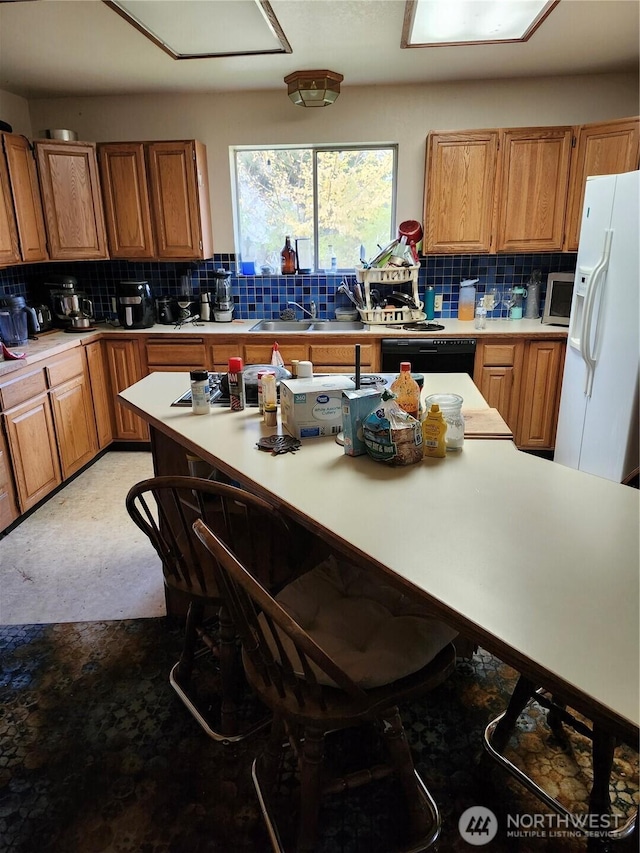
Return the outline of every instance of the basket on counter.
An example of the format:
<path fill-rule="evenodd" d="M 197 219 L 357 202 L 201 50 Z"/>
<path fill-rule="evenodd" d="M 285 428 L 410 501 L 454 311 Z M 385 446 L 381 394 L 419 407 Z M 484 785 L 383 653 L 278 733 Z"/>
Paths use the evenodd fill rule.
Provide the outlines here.
<path fill-rule="evenodd" d="M 409 267 L 397 267 L 391 266 L 367 269 L 356 267 L 355 271 L 358 282 L 364 285 L 363 297 L 365 302 L 365 307 L 358 309 L 362 321 L 370 325 L 385 325 L 419 321 L 425 319 L 426 315 L 422 310 L 423 304 L 418 295 L 418 274 L 420 266 L 416 265 Z M 372 307 L 370 292 L 372 286 L 392 286 L 411 284 L 411 296 L 417 308 L 404 307 L 378 308 Z"/>

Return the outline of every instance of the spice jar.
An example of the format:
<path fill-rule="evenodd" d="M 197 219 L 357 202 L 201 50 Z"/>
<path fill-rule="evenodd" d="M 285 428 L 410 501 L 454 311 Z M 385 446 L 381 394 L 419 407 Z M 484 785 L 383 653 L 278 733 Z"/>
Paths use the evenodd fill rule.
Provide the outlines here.
<path fill-rule="evenodd" d="M 463 399 L 461 396 L 453 394 L 435 394 L 427 396 L 426 401 L 427 412 L 434 403 L 438 405 L 447 426 L 447 430 L 445 436 L 445 442 L 447 451 L 458 451 L 462 449 L 464 442 L 464 417 L 461 410 Z"/>

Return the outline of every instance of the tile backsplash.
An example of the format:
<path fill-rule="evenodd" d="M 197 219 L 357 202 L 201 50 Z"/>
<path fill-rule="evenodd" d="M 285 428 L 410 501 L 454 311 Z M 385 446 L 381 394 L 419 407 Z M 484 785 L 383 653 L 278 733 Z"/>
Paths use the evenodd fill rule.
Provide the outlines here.
<path fill-rule="evenodd" d="M 34 264 L 0 269 L 0 294 L 26 296 L 33 304 L 44 301 L 42 285 L 54 275 L 66 274 L 77 277 L 78 289 L 84 291 L 93 302 L 97 320 L 113 318 L 112 301 L 118 281 L 137 279 L 147 280 L 155 297 L 179 294 L 181 275 L 187 274 L 191 277 L 194 295 L 213 287 L 212 272 L 220 267 L 232 271 L 232 290 L 235 306 L 234 315 L 236 319 L 277 318 L 291 300 L 308 307 L 311 300 L 316 302 L 319 317 L 333 318 L 336 307 L 350 307 L 347 297 L 335 291 L 344 277 L 350 284 L 356 281 L 353 270 L 340 271 L 337 275 L 324 274 L 287 276 L 273 275 L 242 276 L 235 271 L 239 267 L 234 254 L 220 254 L 205 262 L 175 263 L 112 261 Z M 542 271 L 541 310 L 545 294 L 546 278 L 548 272 L 573 272 L 577 256 L 573 253 L 551 253 L 547 254 L 429 256 L 422 259 L 419 275 L 419 295 L 422 300 L 426 284 L 434 286 L 436 295 L 442 295 L 442 310 L 435 313 L 435 317 L 443 319 L 457 316 L 459 284 L 463 279 L 478 278 L 477 294 L 481 295 L 487 287 L 495 286 L 502 290 L 508 287 L 525 284 L 534 268 Z M 501 305 L 491 313 L 493 317 L 506 316 L 506 307 Z"/>

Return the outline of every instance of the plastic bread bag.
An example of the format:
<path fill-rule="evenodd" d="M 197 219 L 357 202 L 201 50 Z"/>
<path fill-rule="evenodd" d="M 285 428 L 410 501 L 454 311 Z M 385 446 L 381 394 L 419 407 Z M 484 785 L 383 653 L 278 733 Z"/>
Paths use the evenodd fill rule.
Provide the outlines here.
<path fill-rule="evenodd" d="M 382 394 L 381 405 L 368 415 L 363 422 L 363 437 L 367 452 L 374 460 L 395 465 L 408 465 L 422 460 L 423 454 L 421 425 L 419 421 L 400 408 L 393 394 L 386 389 Z"/>

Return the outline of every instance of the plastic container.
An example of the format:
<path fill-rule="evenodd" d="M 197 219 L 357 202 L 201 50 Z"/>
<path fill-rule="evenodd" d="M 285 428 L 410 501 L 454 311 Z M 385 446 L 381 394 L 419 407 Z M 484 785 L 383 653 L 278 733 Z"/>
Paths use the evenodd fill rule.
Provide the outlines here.
<path fill-rule="evenodd" d="M 242 357 L 231 357 L 228 361 L 228 379 L 230 402 L 230 409 L 233 411 L 242 411 L 245 407 L 245 390 L 243 372 L 244 366 Z"/>
<path fill-rule="evenodd" d="M 446 451 L 445 436 L 447 429 L 442 413 L 439 408 L 438 404 L 434 403 L 430 407 L 426 417 L 422 423 L 423 449 L 423 457 L 431 457 L 442 458 L 446 456 Z"/>
<path fill-rule="evenodd" d="M 465 321 L 473 321 L 474 319 L 476 296 L 476 290 L 474 285 L 478 282 L 478 278 L 461 281 L 459 291 L 458 320 Z"/>
<path fill-rule="evenodd" d="M 445 438 L 445 443 L 447 451 L 459 451 L 463 448 L 464 442 L 464 431 L 465 427 L 464 418 L 461 409 L 464 400 L 461 396 L 453 394 L 434 394 L 426 397 L 425 403 L 428 412 L 433 405 L 438 405 L 447 428 Z"/>
<path fill-rule="evenodd" d="M 425 290 L 424 308 L 426 320 L 433 320 L 435 315 L 435 288 L 429 284 Z"/>
<path fill-rule="evenodd" d="M 411 364 L 408 362 L 401 362 L 400 367 L 400 374 L 393 382 L 390 387 L 391 392 L 395 395 L 399 406 L 406 412 L 418 420 L 420 415 L 420 388 L 418 384 L 411 375 Z"/>
<path fill-rule="evenodd" d="M 527 292 L 524 287 L 513 287 L 511 293 L 509 315 L 509 319 L 522 319 L 523 313 L 523 299 Z"/>
<path fill-rule="evenodd" d="M 190 371 L 191 401 L 193 415 L 210 414 L 210 389 L 208 372 L 205 370 Z"/>

